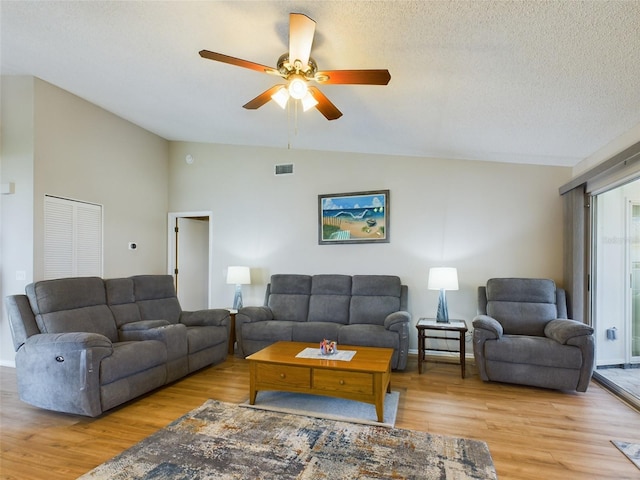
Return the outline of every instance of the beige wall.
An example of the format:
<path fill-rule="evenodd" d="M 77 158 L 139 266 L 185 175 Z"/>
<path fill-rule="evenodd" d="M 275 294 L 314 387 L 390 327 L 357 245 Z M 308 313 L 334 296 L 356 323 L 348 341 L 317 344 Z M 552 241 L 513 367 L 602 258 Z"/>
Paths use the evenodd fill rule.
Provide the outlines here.
<path fill-rule="evenodd" d="M 0 299 L 9 294 L 23 293 L 25 284 L 43 277 L 43 198 L 47 194 L 95 203 L 103 205 L 104 239 L 104 277 L 113 277 L 147 273 L 166 273 L 166 233 L 168 194 L 168 142 L 161 138 L 69 93 L 38 79 L 28 78 L 2 77 L 3 144 L 2 182 L 15 182 L 16 194 L 3 196 L 2 225 L 2 284 Z M 0 363 L 11 363 L 14 355 L 4 305 L 0 327 Z M 26 271 L 26 281 L 16 281 L 17 270 Z M 127 250 L 129 240 L 139 243 L 136 251 Z M 23 226 L 18 231 L 16 222 Z M 11 155 L 4 156 L 9 148 Z M 3 248 L 8 244 L 11 250 Z"/>
<path fill-rule="evenodd" d="M 551 277 L 562 285 L 562 203 L 557 189 L 571 178 L 571 168 L 535 166 L 455 160 L 323 152 L 172 142 L 170 146 L 169 207 L 171 211 L 213 211 L 213 256 L 212 301 L 215 306 L 229 306 L 233 297 L 233 286 L 224 284 L 226 267 L 230 265 L 250 265 L 254 284 L 243 288 L 245 305 L 261 305 L 267 280 L 273 273 L 295 273 L 396 274 L 409 286 L 410 310 L 414 318 L 435 315 L 438 293 L 427 289 L 428 268 L 434 266 L 458 267 L 460 290 L 448 293 L 449 315 L 470 321 L 476 314 L 476 288 L 494 276 Z M 391 206 L 390 244 L 317 245 L 318 194 L 389 189 Z M 274 177 L 274 164 L 295 163 L 294 175 Z M 190 166 L 185 161 L 187 153 L 196 159 Z M 417 338 L 412 338 L 411 348 L 417 348 Z"/>
<path fill-rule="evenodd" d="M 562 284 L 562 205 L 557 189 L 571 178 L 571 168 L 533 166 L 485 162 L 291 150 L 174 142 L 166 141 L 79 98 L 39 80 L 25 79 L 13 86 L 11 101 L 2 101 L 3 120 L 10 118 L 9 126 L 3 125 L 3 182 L 16 181 L 16 194 L 2 197 L 3 286 L 0 296 L 22 292 L 26 283 L 39 279 L 42 269 L 42 199 L 45 193 L 98 203 L 104 205 L 104 277 L 166 272 L 167 212 L 213 211 L 213 252 L 212 305 L 224 307 L 231 303 L 234 287 L 225 284 L 226 267 L 233 264 L 251 265 L 254 284 L 245 288 L 245 305 L 262 303 L 265 286 L 271 273 L 294 273 L 397 274 L 410 288 L 410 310 L 415 319 L 436 314 L 437 293 L 426 289 L 429 266 L 457 266 L 461 290 L 448 293 L 450 316 L 471 320 L 476 313 L 476 288 L 492 276 L 550 277 Z M 390 244 L 317 245 L 317 195 L 371 190 L 390 189 L 391 208 Z M 5 309 L 0 327 L 0 363 L 11 363 L 13 356 Z M 274 177 L 275 163 L 295 163 L 295 175 Z M 5 129 L 25 123 L 32 133 L 17 139 L 16 127 L 8 140 Z M 18 269 L 27 271 L 26 281 L 14 281 Z M 136 241 L 140 247 L 135 253 L 127 250 L 128 241 Z M 187 153 L 196 158 L 192 166 L 185 163 Z M 6 245 L 15 246 L 9 262 Z M 3 100 L 11 83 L 4 81 Z M 13 155 L 6 161 L 7 144 Z"/>
<path fill-rule="evenodd" d="M 12 364 L 14 356 L 13 345 L 3 298 L 8 294 L 24 292 L 24 286 L 33 280 L 33 217 L 34 213 L 33 200 L 34 140 L 33 136 L 34 122 L 33 113 L 34 79 L 30 77 L 2 77 L 0 95 L 2 120 L 0 134 L 1 145 L 0 168 L 0 183 L 14 183 L 14 194 L 0 195 L 1 214 L 0 219 L 0 273 L 2 281 L 0 285 L 1 320 L 0 327 L 0 364 Z M 17 272 L 24 272 L 25 280 L 17 280 Z"/>

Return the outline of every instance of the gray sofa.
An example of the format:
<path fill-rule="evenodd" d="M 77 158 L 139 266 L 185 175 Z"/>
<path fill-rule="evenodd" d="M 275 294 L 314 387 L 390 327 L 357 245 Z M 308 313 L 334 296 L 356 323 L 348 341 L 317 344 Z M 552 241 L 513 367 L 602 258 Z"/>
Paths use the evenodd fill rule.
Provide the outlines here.
<path fill-rule="evenodd" d="M 95 417 L 107 410 L 204 367 L 224 361 L 227 355 L 230 315 L 228 310 L 218 309 L 189 312 L 182 311 L 175 293 L 172 276 L 167 275 L 145 275 L 104 280 L 97 277 L 81 277 L 41 281 L 26 286 L 26 295 L 7 296 L 7 306 L 15 350 L 19 397 L 29 404 L 51 410 Z"/>
<path fill-rule="evenodd" d="M 410 314 L 406 311 L 408 290 L 397 276 L 373 275 L 314 275 L 278 274 L 272 276 L 266 290 L 264 306 L 241 308 L 236 315 L 236 331 L 239 355 L 244 357 L 278 341 L 320 342 L 324 339 L 335 340 L 341 345 L 369 346 L 393 348 L 392 369 L 403 370 L 406 366 L 408 354 Z"/>
<path fill-rule="evenodd" d="M 594 361 L 594 350 L 593 327 L 567 318 L 566 292 L 549 279 L 507 278 L 494 278 L 478 289 L 478 315 L 473 321 L 473 346 L 475 359 L 482 380 L 529 385 L 553 389 L 586 391 L 593 371 Z"/>

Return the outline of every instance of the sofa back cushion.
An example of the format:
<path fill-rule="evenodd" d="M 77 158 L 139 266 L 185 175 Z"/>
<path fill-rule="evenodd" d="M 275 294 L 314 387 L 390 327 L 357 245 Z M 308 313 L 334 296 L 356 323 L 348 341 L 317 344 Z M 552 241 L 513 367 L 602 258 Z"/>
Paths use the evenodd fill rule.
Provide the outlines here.
<path fill-rule="evenodd" d="M 129 278 L 118 278 L 116 279 L 109 279 L 105 280 L 105 286 L 107 299 L 107 303 L 113 314 L 118 328 L 125 324 L 142 321 L 139 309 L 135 302 L 134 287 L 133 279 Z"/>
<path fill-rule="evenodd" d="M 132 277 L 134 289 L 134 297 L 139 309 L 141 320 L 166 320 L 173 324 L 178 323 L 182 311 L 176 294 L 172 275 L 140 275 Z"/>
<path fill-rule="evenodd" d="M 98 277 L 77 277 L 40 281 L 26 286 L 26 293 L 35 316 L 39 330 L 43 333 L 87 332 L 100 334 L 105 336 L 114 342 L 118 340 L 116 323 L 112 313 L 107 305 L 105 288 L 103 280 Z"/>
<path fill-rule="evenodd" d="M 400 278 L 396 276 L 374 275 L 356 275 L 352 277 L 352 296 L 350 304 L 350 324 L 360 324 L 365 323 L 372 324 L 383 325 L 385 319 L 389 314 L 401 310 L 401 302 L 402 290 Z"/>
<path fill-rule="evenodd" d="M 549 321 L 558 318 L 558 310 L 556 304 L 556 286 L 553 280 L 547 279 L 513 278 L 496 278 L 488 280 L 486 288 L 487 302 L 486 306 L 487 314 L 501 323 L 505 334 L 518 335 L 544 336 L 544 328 Z"/>
<path fill-rule="evenodd" d="M 343 324 L 349 324 L 349 313 L 352 285 L 352 277 L 347 275 L 316 275 L 312 277 L 311 286 L 311 295 L 309 301 L 309 309 L 307 321 L 311 322 L 331 322 Z"/>
<path fill-rule="evenodd" d="M 307 321 L 309 306 L 309 300 L 311 293 L 311 276 L 306 275 L 286 274 L 272 274 L 267 301 L 267 304 L 271 309 L 276 320 L 298 321 Z"/>

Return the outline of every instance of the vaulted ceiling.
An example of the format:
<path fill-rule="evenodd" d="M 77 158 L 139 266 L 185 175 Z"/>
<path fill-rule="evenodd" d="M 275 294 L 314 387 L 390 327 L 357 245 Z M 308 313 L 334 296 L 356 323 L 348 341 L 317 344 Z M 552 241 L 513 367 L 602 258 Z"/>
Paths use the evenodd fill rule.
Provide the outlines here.
<path fill-rule="evenodd" d="M 6 75 L 30 75 L 43 79 L 170 140 L 354 152 L 499 161 L 571 166 L 640 124 L 640 1 L 201 1 L 97 1 L 1 1 L 1 74 Z M 241 106 L 274 84 L 277 77 L 201 58 L 198 53 L 202 48 L 275 67 L 279 56 L 287 50 L 290 12 L 304 13 L 317 22 L 312 54 L 321 70 L 388 68 L 392 76 L 388 86 L 326 85 L 318 87 L 344 114 L 338 120 L 328 121 L 317 111 L 282 110 L 273 101 L 254 111 Z"/>

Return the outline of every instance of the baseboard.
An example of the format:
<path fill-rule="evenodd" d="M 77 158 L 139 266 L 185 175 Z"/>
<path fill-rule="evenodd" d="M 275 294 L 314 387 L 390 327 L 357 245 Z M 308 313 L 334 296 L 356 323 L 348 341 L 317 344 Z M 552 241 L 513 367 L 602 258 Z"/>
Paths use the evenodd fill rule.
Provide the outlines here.
<path fill-rule="evenodd" d="M 16 361 L 12 361 L 0 360 L 0 367 L 7 367 L 14 368 L 16 367 L 15 362 Z"/>

